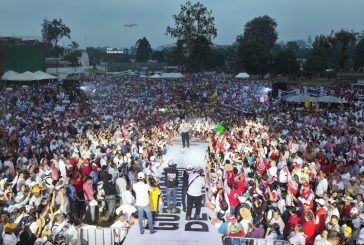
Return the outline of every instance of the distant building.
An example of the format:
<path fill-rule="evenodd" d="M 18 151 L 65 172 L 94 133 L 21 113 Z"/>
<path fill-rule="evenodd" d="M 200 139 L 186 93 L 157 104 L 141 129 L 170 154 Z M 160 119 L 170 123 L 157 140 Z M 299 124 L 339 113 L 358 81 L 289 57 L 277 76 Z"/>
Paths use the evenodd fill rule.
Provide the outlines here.
<path fill-rule="evenodd" d="M 9 70 L 13 70 L 20 73 L 22 72 L 29 71 L 34 72 L 38 70 L 45 71 L 45 47 L 44 43 L 37 40 L 38 39 L 30 40 L 23 40 L 22 38 L 4 37 L 0 37 L 0 73 Z"/>

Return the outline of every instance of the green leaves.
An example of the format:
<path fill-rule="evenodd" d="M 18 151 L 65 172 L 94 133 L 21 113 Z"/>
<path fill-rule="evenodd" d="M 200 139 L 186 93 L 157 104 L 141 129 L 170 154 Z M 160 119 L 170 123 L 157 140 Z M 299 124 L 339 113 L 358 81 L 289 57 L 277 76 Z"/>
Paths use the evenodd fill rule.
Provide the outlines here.
<path fill-rule="evenodd" d="M 148 40 L 144 37 L 143 38 L 138 40 L 136 44 L 137 49 L 136 52 L 136 61 L 139 62 L 147 62 L 149 59 L 152 53 L 152 49 L 150 44 Z"/>

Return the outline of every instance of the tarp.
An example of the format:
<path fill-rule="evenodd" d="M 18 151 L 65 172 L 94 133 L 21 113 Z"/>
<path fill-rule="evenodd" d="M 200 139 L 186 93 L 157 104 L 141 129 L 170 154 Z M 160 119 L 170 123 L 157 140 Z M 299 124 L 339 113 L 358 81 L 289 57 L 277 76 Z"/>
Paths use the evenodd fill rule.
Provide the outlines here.
<path fill-rule="evenodd" d="M 239 73 L 236 77 L 236 78 L 241 79 L 245 79 L 250 78 L 250 75 L 244 72 Z"/>
<path fill-rule="evenodd" d="M 20 74 L 12 78 L 11 81 L 35 81 L 39 80 L 39 77 L 33 73 L 28 71 L 25 72 Z"/>
<path fill-rule="evenodd" d="M 44 80 L 53 79 L 57 79 L 57 77 L 49 74 L 42 71 L 37 71 L 33 73 L 38 77 L 38 80 Z"/>
<path fill-rule="evenodd" d="M 340 98 L 333 96 L 322 96 L 318 97 L 311 97 L 309 103 L 313 103 L 317 102 L 322 103 L 346 103 L 346 101 Z M 298 103 L 303 103 L 307 101 L 308 95 L 295 95 L 291 96 L 287 96 L 282 99 L 287 102 Z"/>
<path fill-rule="evenodd" d="M 177 79 L 182 78 L 184 77 L 182 73 L 164 73 L 159 77 L 166 79 Z"/>
<path fill-rule="evenodd" d="M 153 75 L 149 78 L 152 78 L 157 79 L 161 77 L 160 75 L 156 73 L 156 74 Z"/>
<path fill-rule="evenodd" d="M 1 80 L 10 80 L 14 77 L 18 75 L 19 75 L 19 73 L 11 70 L 10 70 L 6 72 L 5 72 L 1 78 Z"/>

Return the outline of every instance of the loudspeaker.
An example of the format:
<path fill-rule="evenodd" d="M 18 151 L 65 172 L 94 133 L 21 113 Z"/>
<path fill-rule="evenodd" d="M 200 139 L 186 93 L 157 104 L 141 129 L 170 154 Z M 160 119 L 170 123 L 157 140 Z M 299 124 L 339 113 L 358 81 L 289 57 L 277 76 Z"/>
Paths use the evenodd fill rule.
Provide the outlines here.
<path fill-rule="evenodd" d="M 272 96 L 273 98 L 277 98 L 278 94 L 278 90 L 281 89 L 279 90 L 286 91 L 287 89 L 287 83 L 285 82 L 275 82 L 277 83 L 273 83 L 272 86 Z"/>

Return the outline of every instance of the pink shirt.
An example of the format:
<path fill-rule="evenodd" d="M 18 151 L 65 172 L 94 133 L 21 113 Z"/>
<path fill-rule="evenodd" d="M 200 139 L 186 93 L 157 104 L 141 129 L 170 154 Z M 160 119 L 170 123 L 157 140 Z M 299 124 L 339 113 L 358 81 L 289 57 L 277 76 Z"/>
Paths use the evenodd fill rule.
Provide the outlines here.
<path fill-rule="evenodd" d="M 85 183 L 83 185 L 84 196 L 86 201 L 89 201 L 94 200 L 94 191 L 91 184 Z"/>

